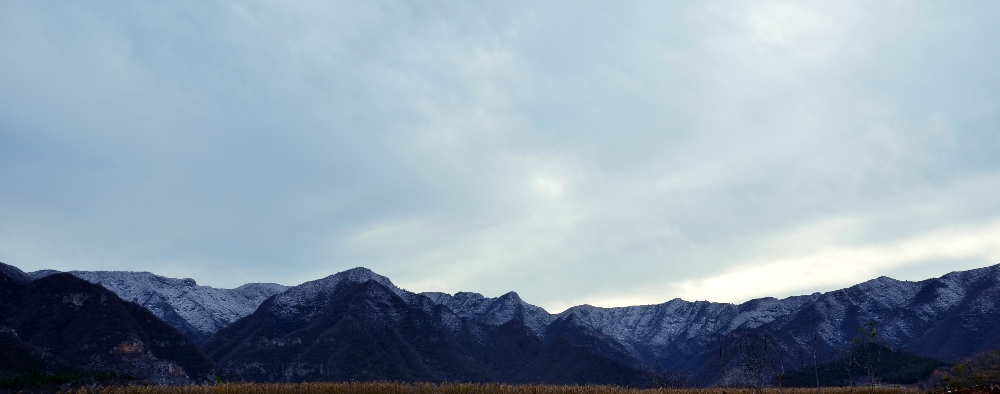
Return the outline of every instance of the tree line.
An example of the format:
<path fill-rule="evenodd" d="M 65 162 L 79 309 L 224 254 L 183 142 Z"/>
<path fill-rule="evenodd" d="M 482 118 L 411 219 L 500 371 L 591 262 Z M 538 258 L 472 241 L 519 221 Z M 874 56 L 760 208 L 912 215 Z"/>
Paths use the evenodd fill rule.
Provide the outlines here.
<path fill-rule="evenodd" d="M 780 394 L 787 387 L 815 387 L 817 394 L 822 394 L 823 387 L 848 386 L 850 393 L 874 394 L 877 387 L 886 385 L 919 384 L 924 388 L 947 386 L 953 388 L 992 385 L 1000 388 L 1000 351 L 986 352 L 965 360 L 960 360 L 951 366 L 943 362 L 889 347 L 881 338 L 874 321 L 862 325 L 847 343 L 831 350 L 815 329 L 807 344 L 796 343 L 793 347 L 766 330 L 738 330 L 717 338 L 709 368 L 714 369 L 715 385 L 721 388 L 750 388 L 759 393 L 766 388 L 776 388 Z M 683 387 L 695 385 L 689 374 L 662 372 L 655 374 L 654 383 L 661 387 Z"/>

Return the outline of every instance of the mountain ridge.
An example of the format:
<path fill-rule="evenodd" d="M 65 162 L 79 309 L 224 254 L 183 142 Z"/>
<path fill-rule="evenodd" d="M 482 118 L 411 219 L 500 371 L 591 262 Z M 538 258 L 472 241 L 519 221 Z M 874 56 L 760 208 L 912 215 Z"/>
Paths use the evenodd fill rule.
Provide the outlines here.
<path fill-rule="evenodd" d="M 456 353 L 466 352 L 479 360 L 489 375 L 520 379 L 526 377 L 510 371 L 505 375 L 490 369 L 489 357 L 496 357 L 496 349 L 489 350 L 506 323 L 517 323 L 503 332 L 514 333 L 522 326 L 532 333 L 528 337 L 518 334 L 518 343 L 537 343 L 523 348 L 536 356 L 559 338 L 565 341 L 562 352 L 580 351 L 621 365 L 627 379 L 652 371 L 686 371 L 706 383 L 718 378 L 710 367 L 712 350 L 720 345 L 720 338 L 747 332 L 760 332 L 774 337 L 784 352 L 800 355 L 816 350 L 822 357 L 831 357 L 849 344 L 859 327 L 870 320 L 878 325 L 879 339 L 889 346 L 947 362 L 985 350 L 1000 348 L 1000 329 L 992 324 L 1000 319 L 1000 264 L 972 270 L 951 272 L 940 277 L 916 281 L 904 281 L 882 276 L 837 290 L 782 298 L 762 297 L 738 304 L 674 299 L 658 304 L 606 308 L 580 304 L 555 314 L 524 301 L 515 291 L 494 298 L 471 292 L 445 293 L 435 292 L 413 293 L 395 286 L 388 278 L 361 266 L 276 292 L 259 306 L 270 305 L 272 316 L 293 325 L 309 324 L 345 284 L 376 283 L 407 306 L 391 313 L 418 313 L 439 323 L 460 346 Z M 580 366 L 565 364 L 562 370 L 550 370 L 552 379 L 568 379 L 564 373 Z M 508 355 L 510 365 L 528 365 L 528 355 Z M 169 282 L 181 287 L 195 284 L 175 279 Z M 568 330 L 556 331 L 553 325 L 563 325 Z M 257 310 L 231 323 L 238 324 Z"/>
<path fill-rule="evenodd" d="M 594 351 L 596 342 L 611 350 L 616 343 L 602 342 L 602 334 L 578 324 L 569 327 L 547 326 L 543 337 L 522 322 L 523 315 L 498 311 L 509 319 L 502 322 L 489 318 L 490 306 L 507 306 L 516 311 L 524 312 L 523 301 L 511 294 L 486 302 L 474 302 L 474 312 L 487 312 L 482 320 L 472 313 L 463 316 L 421 294 L 412 293 L 395 287 L 388 280 L 366 269 L 358 268 L 297 286 L 264 302 L 254 313 L 219 331 L 204 347 L 213 360 L 244 379 L 257 381 L 350 380 L 449 381 L 566 384 L 599 384 L 648 385 L 648 372 L 628 357 L 614 357 L 614 351 Z M 440 301 L 449 301 L 440 295 L 432 294 Z"/>
<path fill-rule="evenodd" d="M 195 343 L 201 344 L 219 329 L 251 313 L 267 298 L 288 289 L 287 286 L 271 283 L 248 283 L 233 289 L 223 289 L 206 286 L 199 286 L 195 280 L 189 278 L 179 279 L 165 277 L 148 272 L 114 271 L 68 271 L 71 275 L 102 286 L 116 293 L 120 298 L 141 305 L 169 324 L 175 327 Z M 42 270 L 23 274 L 32 280 L 43 278 L 61 272 L 53 270 Z"/>

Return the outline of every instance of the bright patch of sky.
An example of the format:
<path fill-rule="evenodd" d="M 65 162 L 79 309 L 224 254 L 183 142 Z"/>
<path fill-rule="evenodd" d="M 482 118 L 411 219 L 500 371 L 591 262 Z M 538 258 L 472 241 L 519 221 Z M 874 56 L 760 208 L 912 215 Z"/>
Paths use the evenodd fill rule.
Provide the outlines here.
<path fill-rule="evenodd" d="M 492 297 L 511 291 L 554 312 L 579 303 L 609 306 L 664 302 L 673 298 L 737 302 L 761 296 L 784 296 L 836 289 L 883 275 L 913 280 L 1000 263 L 1000 28 L 1000 4 L 994 2 L 862 1 L 658 2 L 309 2 L 202 1 L 157 3 L 2 1 L 0 16 L 0 261 L 26 269 L 149 271 L 225 288 L 258 281 L 292 285 L 358 266 L 368 267 L 412 291 L 476 291 Z"/>

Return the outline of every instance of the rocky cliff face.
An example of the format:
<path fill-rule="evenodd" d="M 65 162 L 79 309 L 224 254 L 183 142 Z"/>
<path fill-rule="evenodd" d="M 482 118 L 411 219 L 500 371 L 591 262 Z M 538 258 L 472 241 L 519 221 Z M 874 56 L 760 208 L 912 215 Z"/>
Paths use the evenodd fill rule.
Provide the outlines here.
<path fill-rule="evenodd" d="M 0 309 L 0 338 L 0 352 L 18 357 L 16 364 L 7 366 L 14 369 L 34 369 L 44 373 L 72 371 L 110 371 L 162 384 L 183 384 L 211 381 L 215 374 L 214 366 L 191 341 L 142 307 L 122 300 L 113 292 L 68 274 L 56 274 L 28 282 L 0 273 L 0 294 L 2 298 Z"/>

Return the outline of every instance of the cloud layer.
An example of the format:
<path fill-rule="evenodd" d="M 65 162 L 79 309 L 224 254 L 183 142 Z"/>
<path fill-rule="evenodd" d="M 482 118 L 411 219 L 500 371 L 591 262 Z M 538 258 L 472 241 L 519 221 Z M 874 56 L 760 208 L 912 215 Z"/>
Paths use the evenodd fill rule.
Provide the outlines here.
<path fill-rule="evenodd" d="M 0 260 L 27 269 L 147 270 L 222 287 L 263 280 L 294 284 L 355 266 L 367 266 L 413 291 L 476 291 L 495 296 L 510 290 L 554 311 L 583 301 L 603 306 L 661 302 L 676 297 L 729 301 L 831 289 L 885 274 L 910 279 L 996 263 L 1000 217 L 1000 49 L 999 6 L 992 3 L 866 2 L 531 3 L 463 4 L 430 2 L 284 3 L 218 1 L 156 4 L 7 2 L 0 4 L 0 237 Z"/>

